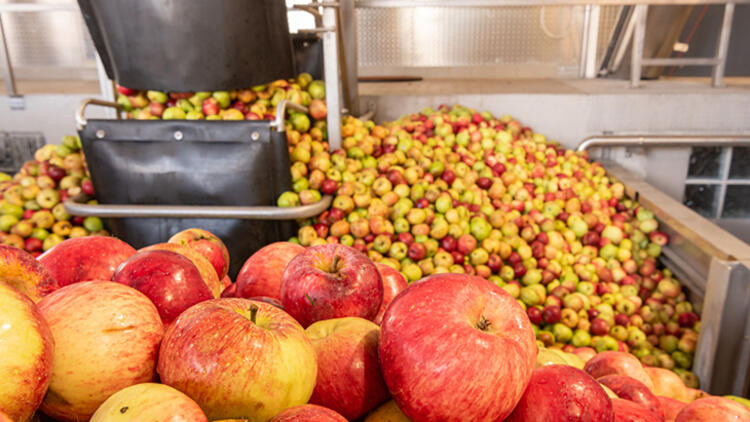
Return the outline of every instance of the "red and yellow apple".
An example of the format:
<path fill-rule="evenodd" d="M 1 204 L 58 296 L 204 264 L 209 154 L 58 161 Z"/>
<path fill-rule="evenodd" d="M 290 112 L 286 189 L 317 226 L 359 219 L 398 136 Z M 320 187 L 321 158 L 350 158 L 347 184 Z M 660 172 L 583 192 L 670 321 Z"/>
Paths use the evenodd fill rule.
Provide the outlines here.
<path fill-rule="evenodd" d="M 202 255 L 193 249 L 186 246 L 172 243 L 160 243 L 137 250 L 140 252 L 159 250 L 163 250 L 175 252 L 188 258 L 196 267 L 200 273 L 205 283 L 209 288 L 214 298 L 220 297 L 225 287 L 223 283 L 216 274 L 216 272 L 210 262 Z"/>
<path fill-rule="evenodd" d="M 50 381 L 52 367 L 54 344 L 53 336 L 45 320 L 32 301 L 25 295 L 8 284 L 0 281 L 0 350 L 2 354 L 0 358 L 0 407 L 0 414 L 6 414 L 11 420 L 25 422 L 30 419 L 42 401 Z"/>
<path fill-rule="evenodd" d="M 151 250 L 137 253 L 120 265 L 113 276 L 112 280 L 132 287 L 146 295 L 155 304 L 165 326 L 169 324 L 186 309 L 195 304 L 213 298 L 212 294 L 195 265 L 187 258 L 177 253 L 164 250 Z"/>
<path fill-rule="evenodd" d="M 265 296 L 280 299 L 280 288 L 282 275 L 288 263 L 295 257 L 305 250 L 302 246 L 289 242 L 277 242 L 268 245 L 255 252 L 244 264 L 236 279 L 236 290 L 235 297 L 248 298 L 258 296 Z"/>
<path fill-rule="evenodd" d="M 346 317 L 315 322 L 305 330 L 315 350 L 318 364 L 318 372 L 316 385 L 309 402 L 335 410 L 349 420 L 356 420 L 388 399 L 390 395 L 380 372 L 377 353 L 380 327 L 371 321 L 356 317 Z"/>
<path fill-rule="evenodd" d="M 376 316 L 383 298 L 383 284 L 377 269 L 367 256 L 353 248 L 339 244 L 326 244 L 308 248 L 290 261 L 283 274 L 280 291 L 282 307 L 304 327 L 321 320 L 351 316 L 355 316 L 370 320 Z"/>
<path fill-rule="evenodd" d="M 675 422 L 743 422 L 750 421 L 750 409 L 739 403 L 726 398 L 713 396 L 699 399 L 687 405 L 679 412 L 675 418 Z"/>
<path fill-rule="evenodd" d="M 210 419 L 246 418 L 255 421 L 266 421 L 285 409 L 305 403 L 309 400 L 316 382 L 317 367 L 314 349 L 301 326 L 285 312 L 270 304 L 239 298 L 225 298 L 205 301 L 191 307 L 181 314 L 167 330 L 159 352 L 158 371 L 162 382 L 181 391 L 198 403 Z"/>
<path fill-rule="evenodd" d="M 38 305 L 40 312 L 49 325 L 55 340 L 55 347 L 51 379 L 48 391 L 41 408 L 44 413 L 56 419 L 68 421 L 88 420 L 96 410 L 109 396 L 128 386 L 154 380 L 157 353 L 163 332 L 163 326 L 156 307 L 144 294 L 128 286 L 110 281 L 91 281 L 75 283 L 64 287 L 43 298 Z"/>
<path fill-rule="evenodd" d="M 408 287 L 408 284 L 402 274 L 393 268 L 383 264 L 376 263 L 376 266 L 381 277 L 383 285 L 383 299 L 377 315 L 373 321 L 377 324 L 380 324 L 385 313 L 386 308 L 397 294 Z"/>
<path fill-rule="evenodd" d="M 653 391 L 654 385 L 650 378 L 637 358 L 629 353 L 617 351 L 606 351 L 598 354 L 586 362 L 584 369 L 587 373 L 596 379 L 608 375 L 622 375 L 634 378 L 644 384 L 648 389 Z M 655 394 L 660 394 L 656 391 Z"/>
<path fill-rule="evenodd" d="M 531 324 L 522 308 L 512 296 L 497 286 L 479 277 L 455 274 L 438 274 L 423 279 L 411 285 L 392 301 L 385 313 L 379 345 L 379 358 L 385 381 L 399 408 L 413 421 L 498 421 L 508 416 L 521 398 L 535 366 L 537 348 Z"/>
<path fill-rule="evenodd" d="M 162 384 L 150 383 L 143 383 L 127 387 L 115 393 L 102 403 L 91 418 L 90 422 L 131 422 L 152 421 L 209 422 L 199 406 L 190 398 L 176 389 Z"/>
<path fill-rule="evenodd" d="M 566 365 L 548 365 L 535 369 L 520 401 L 506 421 L 511 422 L 538 422 L 561 421 L 599 422 L 612 422 L 614 417 L 612 402 L 600 385 L 590 376 L 582 370 Z"/>
<path fill-rule="evenodd" d="M 21 249 L 15 247 L 4 245 L 0 245 L 0 280 L 8 284 L 27 296 L 35 303 L 39 301 L 44 296 L 59 288 L 56 280 L 46 268 L 29 253 Z"/>
<path fill-rule="evenodd" d="M 666 422 L 672 422 L 680 411 L 684 408 L 687 404 L 681 401 L 674 399 L 670 397 L 661 396 L 657 396 L 664 418 Z"/>
<path fill-rule="evenodd" d="M 189 247 L 207 258 L 215 270 L 218 278 L 222 279 L 226 276 L 229 269 L 230 258 L 228 250 L 225 244 L 215 235 L 205 230 L 197 228 L 190 228 L 182 231 L 172 236 L 167 242 Z"/>
<path fill-rule="evenodd" d="M 644 370 L 651 381 L 653 386 L 651 390 L 655 395 L 669 397 L 684 402 L 689 402 L 689 395 L 687 389 L 679 375 L 668 369 L 652 367 L 644 367 Z"/>
<path fill-rule="evenodd" d="M 100 236 L 86 236 L 67 239 L 50 249 L 38 257 L 39 262 L 50 272 L 60 287 L 83 281 L 100 280 L 110 280 L 117 267 L 128 258 L 136 253 L 135 249 L 121 240 L 112 237 Z"/>
<path fill-rule="evenodd" d="M 312 404 L 304 404 L 287 409 L 274 417 L 270 422 L 345 422 L 348 420 L 333 410 L 320 406 Z"/>

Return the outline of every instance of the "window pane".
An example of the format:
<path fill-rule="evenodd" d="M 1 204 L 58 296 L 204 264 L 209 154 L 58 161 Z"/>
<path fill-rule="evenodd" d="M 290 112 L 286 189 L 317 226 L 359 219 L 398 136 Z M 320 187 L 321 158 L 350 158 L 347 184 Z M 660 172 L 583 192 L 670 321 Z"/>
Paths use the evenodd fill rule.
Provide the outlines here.
<path fill-rule="evenodd" d="M 719 147 L 696 147 L 692 149 L 690 159 L 688 173 L 688 177 L 718 178 L 720 175 L 721 164 L 723 148 Z"/>
<path fill-rule="evenodd" d="M 722 217 L 746 218 L 750 216 L 750 185 L 729 185 L 727 188 L 723 210 Z"/>
<path fill-rule="evenodd" d="M 750 178 L 750 147 L 733 147 L 732 158 L 730 169 L 730 178 L 735 179 L 746 178 Z"/>
<path fill-rule="evenodd" d="M 684 204 L 696 212 L 708 218 L 715 218 L 717 213 L 717 209 L 719 186 L 717 185 L 699 185 L 689 184 L 685 186 Z"/>

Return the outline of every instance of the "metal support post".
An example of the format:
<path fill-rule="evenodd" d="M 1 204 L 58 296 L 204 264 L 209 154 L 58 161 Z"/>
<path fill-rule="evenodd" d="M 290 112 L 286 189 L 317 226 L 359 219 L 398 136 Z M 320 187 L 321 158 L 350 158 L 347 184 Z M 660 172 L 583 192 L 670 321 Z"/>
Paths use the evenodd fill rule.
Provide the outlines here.
<path fill-rule="evenodd" d="M 326 85 L 326 99 L 328 111 L 327 120 L 328 141 L 332 151 L 341 147 L 341 105 L 337 32 L 337 16 L 338 12 L 336 7 L 323 6 L 323 22 L 324 28 L 333 28 L 332 31 L 323 32 L 324 77 Z"/>
<path fill-rule="evenodd" d="M 712 84 L 715 88 L 723 85 L 723 78 L 725 70 L 727 55 L 731 32 L 733 15 L 735 6 L 735 3 L 727 3 L 725 6 L 721 29 L 717 43 L 715 58 L 717 62 L 713 68 L 712 75 Z"/>
<path fill-rule="evenodd" d="M 586 49 L 585 74 L 585 78 L 590 79 L 596 78 L 598 68 L 597 67 L 597 58 L 596 56 L 597 52 L 600 18 L 601 10 L 601 6 L 597 5 L 593 5 L 591 8 L 591 13 L 588 25 L 588 32 Z"/>
<path fill-rule="evenodd" d="M 10 98 L 11 109 L 24 109 L 23 99 L 19 96 L 16 85 L 11 62 L 7 41 L 2 20 L 2 16 L 0 13 L 0 63 L 3 67 L 3 75 L 5 82 L 8 97 Z"/>
<path fill-rule="evenodd" d="M 648 5 L 637 5 L 634 10 L 635 28 L 633 36 L 633 41 L 631 63 L 631 87 L 638 87 L 640 82 L 644 47 L 646 27 L 648 9 Z"/>
<path fill-rule="evenodd" d="M 591 5 L 585 5 L 584 12 L 584 19 L 582 28 L 581 49 L 580 53 L 579 70 L 579 78 L 584 78 L 586 75 L 586 69 L 587 49 L 589 42 L 588 40 L 590 35 L 589 29 L 589 25 L 591 17 Z"/>
<path fill-rule="evenodd" d="M 349 114 L 356 116 L 360 114 L 358 92 L 358 77 L 357 34 L 355 0 L 340 0 L 340 5 L 338 16 L 339 43 L 341 54 L 340 60 L 341 64 L 343 96 L 344 107 L 347 109 Z"/>

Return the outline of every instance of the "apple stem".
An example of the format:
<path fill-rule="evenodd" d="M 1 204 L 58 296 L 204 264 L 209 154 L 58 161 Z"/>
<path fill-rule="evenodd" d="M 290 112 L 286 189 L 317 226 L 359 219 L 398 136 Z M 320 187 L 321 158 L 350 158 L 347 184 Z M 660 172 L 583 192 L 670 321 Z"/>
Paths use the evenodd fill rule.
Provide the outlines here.
<path fill-rule="evenodd" d="M 338 268 L 338 265 L 341 259 L 342 258 L 338 255 L 334 255 L 332 263 L 331 273 L 337 272 Z"/>
<path fill-rule="evenodd" d="M 249 309 L 250 313 L 250 319 L 254 324 L 256 323 L 256 319 L 257 313 L 259 309 L 257 305 L 253 304 L 251 304 Z"/>
<path fill-rule="evenodd" d="M 477 328 L 482 331 L 487 331 L 491 324 L 492 323 L 483 316 L 481 316 L 480 319 L 477 324 Z"/>

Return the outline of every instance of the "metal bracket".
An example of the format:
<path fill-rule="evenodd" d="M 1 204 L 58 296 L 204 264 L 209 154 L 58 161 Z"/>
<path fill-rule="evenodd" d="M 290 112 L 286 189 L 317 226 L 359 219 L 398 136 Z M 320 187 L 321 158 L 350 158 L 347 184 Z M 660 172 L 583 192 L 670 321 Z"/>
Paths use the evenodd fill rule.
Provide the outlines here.
<path fill-rule="evenodd" d="M 750 135 L 704 134 L 706 135 L 602 135 L 587 137 L 579 144 L 576 150 L 580 152 L 585 151 L 592 147 L 611 147 L 615 146 L 626 147 L 682 147 L 705 146 L 746 146 L 750 145 Z"/>

